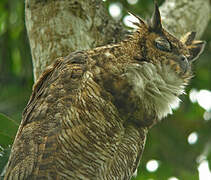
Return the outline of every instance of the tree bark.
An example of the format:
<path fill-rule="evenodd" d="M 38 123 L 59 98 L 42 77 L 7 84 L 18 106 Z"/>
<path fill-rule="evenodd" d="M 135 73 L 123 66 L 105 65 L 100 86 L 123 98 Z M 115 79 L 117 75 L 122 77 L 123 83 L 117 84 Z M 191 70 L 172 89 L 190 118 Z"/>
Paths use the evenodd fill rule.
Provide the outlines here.
<path fill-rule="evenodd" d="M 162 20 L 164 20 L 162 22 L 164 26 L 167 30 L 178 38 L 190 31 L 194 31 L 197 32 L 196 37 L 196 38 L 200 38 L 205 30 L 210 18 L 210 13 L 211 9 L 210 4 L 210 0 L 166 0 L 160 8 Z"/>
<path fill-rule="evenodd" d="M 57 57 L 66 56 L 72 51 L 89 49 L 98 46 L 118 41 L 122 38 L 125 31 L 119 22 L 117 23 L 109 17 L 103 5 L 103 1 L 99 0 L 62 0 L 64 1 L 56 0 L 48 0 L 44 1 L 36 0 L 25 0 L 25 20 L 30 44 L 33 63 L 34 75 L 34 80 L 36 81 L 42 72 L 45 70 L 46 66 L 50 65 Z"/>

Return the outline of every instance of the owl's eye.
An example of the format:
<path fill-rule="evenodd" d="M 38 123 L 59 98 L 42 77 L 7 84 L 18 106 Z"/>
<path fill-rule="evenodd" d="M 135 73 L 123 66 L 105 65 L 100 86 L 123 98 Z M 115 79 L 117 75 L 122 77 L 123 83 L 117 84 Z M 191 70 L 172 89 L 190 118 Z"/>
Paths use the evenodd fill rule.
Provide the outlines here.
<path fill-rule="evenodd" d="M 162 51 L 171 52 L 171 45 L 168 40 L 160 37 L 159 37 L 155 39 L 155 44 L 158 49 Z"/>

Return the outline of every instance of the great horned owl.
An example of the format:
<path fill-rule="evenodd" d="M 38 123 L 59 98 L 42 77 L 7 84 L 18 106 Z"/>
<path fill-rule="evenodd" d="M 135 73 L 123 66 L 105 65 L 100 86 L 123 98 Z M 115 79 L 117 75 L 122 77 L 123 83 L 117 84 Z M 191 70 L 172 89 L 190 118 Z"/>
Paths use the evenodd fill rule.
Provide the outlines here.
<path fill-rule="evenodd" d="M 191 63 L 203 51 L 204 41 L 194 41 L 195 32 L 189 33 L 179 40 L 167 32 L 162 26 L 158 7 L 155 4 L 155 10 L 151 20 L 147 23 L 138 17 L 140 23 L 134 23 L 138 29 L 123 41 L 119 43 L 95 48 L 91 50 L 75 52 L 64 58 L 59 58 L 56 63 L 46 70 L 34 86 L 32 95 L 23 114 L 23 118 L 13 145 L 4 180 L 35 180 L 50 179 L 55 180 L 75 179 L 121 180 L 130 179 L 138 166 L 144 147 L 145 138 L 149 128 L 172 111 L 172 106 L 179 101 L 178 96 L 182 94 L 191 76 Z"/>

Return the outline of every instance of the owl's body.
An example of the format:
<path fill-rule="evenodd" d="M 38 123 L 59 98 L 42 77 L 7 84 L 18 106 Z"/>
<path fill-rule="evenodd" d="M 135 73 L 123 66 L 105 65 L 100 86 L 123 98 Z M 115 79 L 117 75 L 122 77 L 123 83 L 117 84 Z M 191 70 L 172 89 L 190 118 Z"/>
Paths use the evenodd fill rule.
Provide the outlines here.
<path fill-rule="evenodd" d="M 71 53 L 68 57 L 58 59 L 55 64 L 48 68 L 36 83 L 30 100 L 23 114 L 23 119 L 15 139 L 4 180 L 15 179 L 25 180 L 46 179 L 60 180 L 79 179 L 120 180 L 130 179 L 137 168 L 143 151 L 146 135 L 149 128 L 172 111 L 172 107 L 179 102 L 178 96 L 183 93 L 186 84 L 191 76 L 190 67 L 190 61 L 199 55 L 205 45 L 200 41 L 193 41 L 194 33 L 190 33 L 180 41 L 164 30 L 161 25 L 159 12 L 157 6 L 150 25 L 140 20 L 137 31 L 120 43 L 96 48 L 91 50 Z"/>

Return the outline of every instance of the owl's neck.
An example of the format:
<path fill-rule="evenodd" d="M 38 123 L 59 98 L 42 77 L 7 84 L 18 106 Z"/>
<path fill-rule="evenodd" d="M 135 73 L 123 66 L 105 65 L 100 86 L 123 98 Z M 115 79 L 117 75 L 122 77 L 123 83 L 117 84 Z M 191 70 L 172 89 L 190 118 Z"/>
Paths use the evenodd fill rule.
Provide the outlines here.
<path fill-rule="evenodd" d="M 110 93 L 113 98 L 114 103 L 117 108 L 124 119 L 142 119 L 147 116 L 151 116 L 155 115 L 156 118 L 161 119 L 169 114 L 171 114 L 174 107 L 178 106 L 180 101 L 178 96 L 184 93 L 184 88 L 186 84 L 184 80 L 172 69 L 170 65 L 163 64 L 159 64 L 159 60 L 156 65 L 149 62 L 144 62 L 144 61 L 136 63 L 135 59 L 130 65 L 127 62 L 129 58 L 134 57 L 133 54 L 141 54 L 140 50 L 136 52 L 128 51 L 131 49 L 139 49 L 137 48 L 128 48 L 128 50 L 122 47 L 127 47 L 130 45 L 128 44 L 124 46 L 117 45 L 112 48 L 99 47 L 95 51 L 95 55 L 99 53 L 100 58 L 102 55 L 101 61 L 97 62 L 98 66 L 104 70 L 100 74 L 95 76 L 100 78 L 96 81 L 100 84 L 101 81 L 103 87 Z M 128 41 L 121 43 L 129 43 Z M 112 57 L 115 55 L 115 58 Z M 133 45 L 137 43 L 133 43 Z M 140 59 L 142 58 L 140 55 Z"/>
<path fill-rule="evenodd" d="M 173 109 L 179 105 L 180 100 L 178 96 L 184 93 L 184 86 L 186 85 L 182 79 L 172 70 L 170 66 L 166 65 L 156 65 L 149 63 L 143 63 L 142 65 L 134 64 L 127 68 L 125 76 L 128 78 L 129 84 L 131 84 L 135 93 L 142 103 L 142 107 L 143 105 L 145 110 L 153 110 L 156 114 L 158 119 L 161 119 L 169 114 L 171 114 Z"/>

